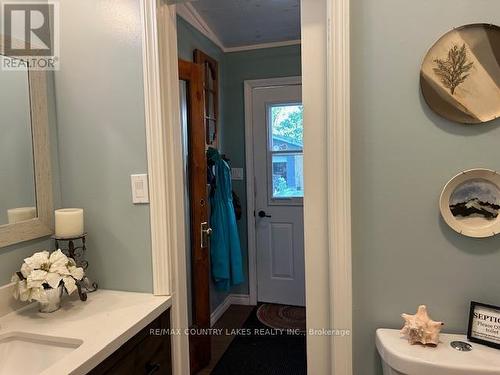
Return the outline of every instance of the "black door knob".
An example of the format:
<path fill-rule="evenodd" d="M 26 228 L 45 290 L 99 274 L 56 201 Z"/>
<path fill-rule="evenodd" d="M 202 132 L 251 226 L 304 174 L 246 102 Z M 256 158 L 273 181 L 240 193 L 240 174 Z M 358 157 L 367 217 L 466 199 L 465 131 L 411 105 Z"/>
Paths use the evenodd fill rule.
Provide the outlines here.
<path fill-rule="evenodd" d="M 267 215 L 265 211 L 261 210 L 258 212 L 258 216 L 261 218 L 265 218 L 264 217 L 270 218 L 272 217 L 271 215 Z"/>

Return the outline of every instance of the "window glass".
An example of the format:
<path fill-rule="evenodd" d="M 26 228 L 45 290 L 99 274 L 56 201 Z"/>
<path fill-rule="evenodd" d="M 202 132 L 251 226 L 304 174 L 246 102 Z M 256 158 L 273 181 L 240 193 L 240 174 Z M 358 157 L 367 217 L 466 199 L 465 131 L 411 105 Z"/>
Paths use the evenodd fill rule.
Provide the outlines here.
<path fill-rule="evenodd" d="M 208 91 L 207 92 L 206 100 L 207 108 L 206 115 L 211 119 L 215 119 L 215 106 L 214 95 L 212 92 Z"/>
<path fill-rule="evenodd" d="M 303 155 L 298 153 L 294 154 L 274 154 L 272 157 L 272 169 L 273 191 L 273 198 L 284 198 L 303 197 Z"/>
<path fill-rule="evenodd" d="M 299 104 L 295 104 L 291 105 L 276 105 L 270 107 L 271 133 L 271 151 L 301 151 L 303 147 L 303 106 Z"/>
<path fill-rule="evenodd" d="M 269 129 L 270 149 L 272 157 L 272 164 L 271 168 L 272 174 L 272 193 L 273 199 L 296 198 L 303 198 L 303 106 L 300 104 L 278 104 L 269 107 Z"/>

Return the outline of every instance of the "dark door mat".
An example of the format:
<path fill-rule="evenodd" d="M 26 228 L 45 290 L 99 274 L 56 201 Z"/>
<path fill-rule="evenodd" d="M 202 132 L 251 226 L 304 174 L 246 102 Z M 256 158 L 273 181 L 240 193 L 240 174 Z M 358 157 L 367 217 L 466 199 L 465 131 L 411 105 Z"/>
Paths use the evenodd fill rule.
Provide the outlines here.
<path fill-rule="evenodd" d="M 210 375 L 304 375 L 307 373 L 306 368 L 306 336 L 301 334 L 295 335 L 289 334 L 272 329 L 260 323 L 256 316 L 256 310 L 254 310 L 242 328 L 245 334 L 241 334 L 237 335 L 228 348 Z"/>

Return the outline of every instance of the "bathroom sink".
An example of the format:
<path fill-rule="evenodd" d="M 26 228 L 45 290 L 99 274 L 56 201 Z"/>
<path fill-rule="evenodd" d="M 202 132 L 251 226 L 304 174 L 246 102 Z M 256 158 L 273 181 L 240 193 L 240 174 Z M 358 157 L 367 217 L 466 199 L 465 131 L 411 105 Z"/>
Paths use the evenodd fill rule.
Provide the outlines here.
<path fill-rule="evenodd" d="M 4 375 L 21 374 L 25 375 L 38 374 L 48 368 L 66 355 L 79 347 L 83 342 L 79 340 L 31 334 L 23 332 L 8 332 L 10 333 L 0 334 L 0 375 Z"/>
<path fill-rule="evenodd" d="M 403 338 L 398 330 L 386 329 L 378 329 L 376 333 L 376 345 L 383 362 L 384 374 L 411 375 L 500 375 L 500 351 L 489 347 L 469 342 L 464 335 L 440 334 L 440 344 L 436 347 L 428 347 L 420 345 L 411 345 Z M 467 347 L 471 351 L 460 351 L 454 348 L 457 342 L 461 343 L 459 347 Z"/>

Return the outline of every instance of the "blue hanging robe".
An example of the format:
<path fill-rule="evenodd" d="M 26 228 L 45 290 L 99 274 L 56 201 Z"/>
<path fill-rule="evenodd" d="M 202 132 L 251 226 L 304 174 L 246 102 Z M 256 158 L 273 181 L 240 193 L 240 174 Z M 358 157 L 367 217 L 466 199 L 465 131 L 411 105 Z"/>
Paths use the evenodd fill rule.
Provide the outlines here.
<path fill-rule="evenodd" d="M 211 221 L 210 223 L 212 230 L 210 241 L 211 247 L 211 264 L 212 278 L 215 284 L 216 289 L 221 290 L 228 291 L 232 285 L 242 284 L 243 280 L 243 275 L 241 249 L 232 199 L 232 188 L 230 168 L 228 164 L 224 161 L 218 151 L 212 147 L 207 150 L 207 158 L 214 164 L 215 184 L 215 188 L 210 197 L 211 209 Z"/>

